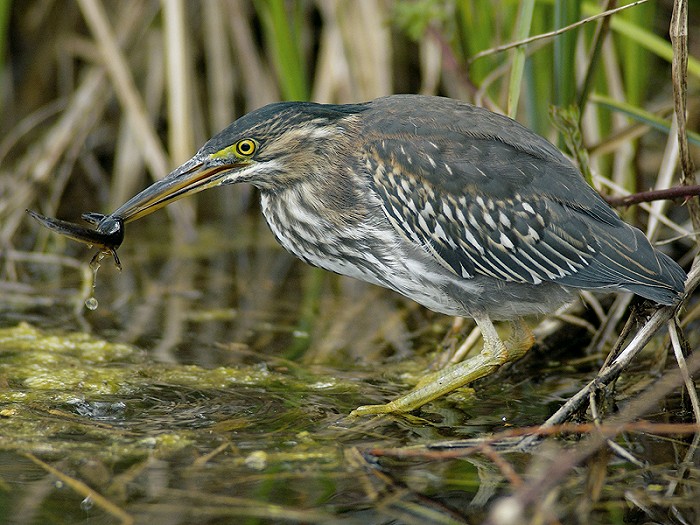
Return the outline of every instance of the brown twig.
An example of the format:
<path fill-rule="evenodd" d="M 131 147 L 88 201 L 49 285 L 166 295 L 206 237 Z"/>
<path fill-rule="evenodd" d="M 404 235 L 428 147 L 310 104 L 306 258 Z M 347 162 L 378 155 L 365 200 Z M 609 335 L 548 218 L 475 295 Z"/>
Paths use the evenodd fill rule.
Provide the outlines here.
<path fill-rule="evenodd" d="M 547 468 L 542 470 L 539 477 L 531 480 L 528 484 L 508 498 L 523 512 L 545 498 L 548 493 L 561 484 L 563 479 L 576 467 L 602 447 L 613 434 L 603 431 L 592 433 L 578 444 L 576 448 L 558 458 Z M 609 418 L 607 425 L 602 425 L 598 430 L 608 427 L 612 432 L 616 432 L 631 421 L 642 416 L 660 398 L 668 394 L 683 384 L 683 379 L 679 370 L 672 370 L 663 377 L 651 388 L 629 403 L 619 415 Z M 691 375 L 700 369 L 700 355 L 693 355 L 688 361 L 688 370 Z M 696 422 L 693 427 L 700 428 Z M 492 522 L 488 519 L 486 523 Z"/>
<path fill-rule="evenodd" d="M 484 444 L 480 448 L 481 453 L 492 461 L 498 468 L 504 476 L 514 488 L 520 488 L 524 483 L 523 479 L 516 471 L 512 464 L 508 461 L 496 450 L 488 444 Z"/>
<path fill-rule="evenodd" d="M 618 207 L 628 206 L 645 202 L 650 202 L 667 199 L 688 199 L 694 196 L 700 195 L 700 185 L 688 185 L 684 186 L 676 186 L 668 189 L 644 191 L 621 197 L 603 197 L 611 206 Z"/>
<path fill-rule="evenodd" d="M 590 434 L 601 435 L 608 439 L 612 438 L 621 433 L 638 433 L 658 435 L 686 435 L 700 433 L 700 423 L 654 423 L 647 421 L 635 421 L 622 424 L 565 423 L 548 427 L 536 426 L 509 429 L 492 435 L 487 438 L 476 440 L 466 440 L 432 443 L 428 446 L 388 448 L 372 448 L 365 452 L 376 457 L 417 458 L 431 460 L 444 460 L 468 457 L 477 453 L 484 453 L 485 447 L 494 450 L 493 445 L 502 443 L 525 436 L 535 436 L 542 437 L 568 435 L 583 435 Z"/>

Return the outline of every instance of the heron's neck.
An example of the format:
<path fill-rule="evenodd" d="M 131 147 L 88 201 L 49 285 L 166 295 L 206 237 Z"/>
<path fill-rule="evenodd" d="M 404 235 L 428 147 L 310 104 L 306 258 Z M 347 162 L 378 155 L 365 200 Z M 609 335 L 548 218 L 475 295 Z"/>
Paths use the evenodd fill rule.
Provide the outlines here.
<path fill-rule="evenodd" d="M 271 191 L 261 190 L 261 199 L 262 211 L 271 227 L 278 223 L 280 229 L 290 229 L 315 231 L 322 236 L 328 236 L 335 232 L 344 231 L 355 227 L 368 219 L 368 204 L 362 190 L 358 185 L 357 179 L 349 176 L 340 185 L 336 179 L 342 175 L 325 174 L 312 176 L 299 181 L 280 191 Z"/>

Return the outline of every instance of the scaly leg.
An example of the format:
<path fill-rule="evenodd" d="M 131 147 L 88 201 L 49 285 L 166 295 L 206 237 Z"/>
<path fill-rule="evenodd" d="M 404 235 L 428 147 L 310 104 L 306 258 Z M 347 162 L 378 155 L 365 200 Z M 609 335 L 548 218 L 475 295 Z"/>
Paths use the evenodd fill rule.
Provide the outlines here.
<path fill-rule="evenodd" d="M 483 348 L 479 354 L 463 362 L 451 365 L 431 375 L 417 387 L 410 392 L 386 404 L 380 405 L 367 405 L 358 407 L 349 415 L 358 416 L 377 414 L 384 414 L 411 411 L 427 403 L 469 383 L 493 373 L 506 363 L 516 360 L 523 356 L 534 344 L 534 337 L 528 327 L 520 319 L 514 324 L 512 336 L 508 348 L 499 337 L 491 320 L 487 317 L 476 317 L 475 321 L 481 330 L 483 339 Z"/>

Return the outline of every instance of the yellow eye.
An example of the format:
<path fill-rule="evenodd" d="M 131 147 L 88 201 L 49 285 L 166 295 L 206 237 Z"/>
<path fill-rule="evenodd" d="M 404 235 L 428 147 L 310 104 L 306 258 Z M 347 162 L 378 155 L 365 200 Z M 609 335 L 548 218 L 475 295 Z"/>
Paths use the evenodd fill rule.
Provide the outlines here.
<path fill-rule="evenodd" d="M 254 155 L 258 148 L 258 143 L 255 139 L 245 138 L 247 139 L 242 139 L 220 150 L 210 154 L 210 157 L 214 159 L 222 159 L 226 162 L 233 162 L 237 159 L 242 160 L 246 160 Z"/>
<path fill-rule="evenodd" d="M 242 157 L 248 157 L 254 154 L 257 148 L 257 143 L 252 139 L 243 139 L 234 144 L 234 150 L 236 154 Z"/>

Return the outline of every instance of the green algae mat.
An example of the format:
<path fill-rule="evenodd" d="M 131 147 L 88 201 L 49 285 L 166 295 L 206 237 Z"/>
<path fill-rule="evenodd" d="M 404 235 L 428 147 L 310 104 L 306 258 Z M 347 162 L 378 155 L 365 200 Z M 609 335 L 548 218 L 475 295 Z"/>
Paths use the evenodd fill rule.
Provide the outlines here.
<path fill-rule="evenodd" d="M 401 387 L 365 372 L 304 367 L 286 363 L 206 367 L 191 365 L 156 363 L 134 345 L 113 343 L 79 331 L 43 330 L 26 323 L 0 329 L 0 522 L 13 523 L 470 523 L 485 519 L 488 500 L 500 498 L 503 513 L 511 512 L 509 494 L 525 483 L 535 468 L 551 466 L 554 453 L 565 459 L 589 431 L 582 427 L 528 451 L 511 447 L 518 435 L 511 425 L 535 424 L 547 406 L 574 384 L 544 381 L 540 389 L 513 382 L 507 387 L 495 380 L 477 394 L 466 391 L 410 415 L 373 418 L 350 418 L 346 415 L 361 402 L 399 392 Z M 628 513 L 628 497 L 663 499 L 663 484 L 652 484 L 653 476 L 668 474 L 668 465 L 636 464 L 634 458 L 612 460 L 609 451 L 589 456 L 587 472 L 565 476 L 556 504 L 573 513 L 585 502 L 596 522 L 622 523 Z M 671 461 L 673 451 L 688 447 L 682 427 L 676 427 L 671 436 L 652 426 L 640 432 L 631 427 L 625 438 Z M 694 466 L 684 475 L 695 480 L 699 470 Z M 592 479 L 602 482 L 595 493 L 588 487 Z M 602 465 L 607 474 L 594 474 Z"/>

